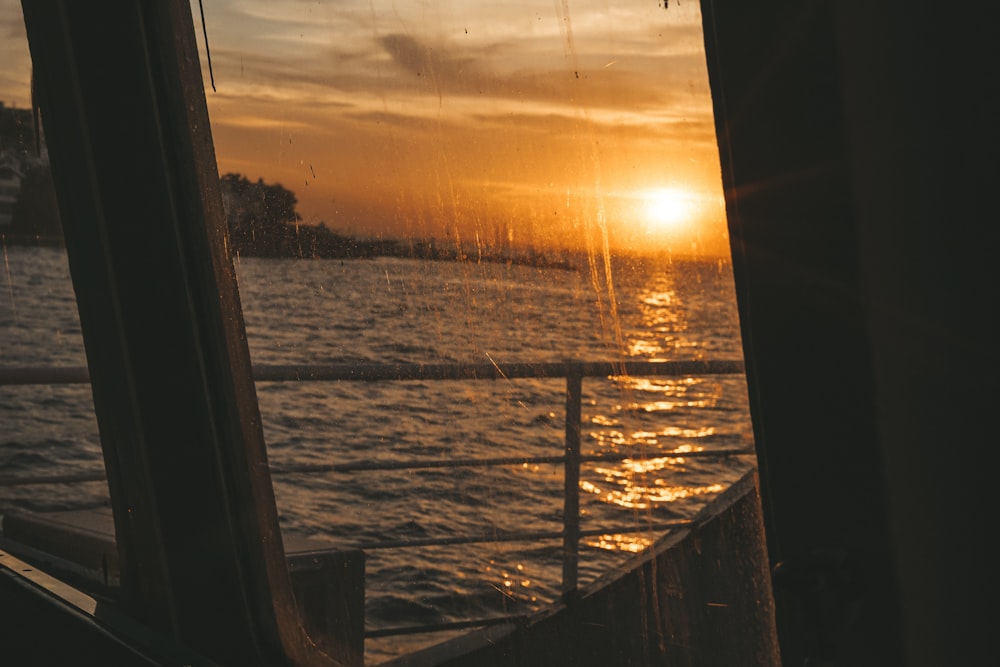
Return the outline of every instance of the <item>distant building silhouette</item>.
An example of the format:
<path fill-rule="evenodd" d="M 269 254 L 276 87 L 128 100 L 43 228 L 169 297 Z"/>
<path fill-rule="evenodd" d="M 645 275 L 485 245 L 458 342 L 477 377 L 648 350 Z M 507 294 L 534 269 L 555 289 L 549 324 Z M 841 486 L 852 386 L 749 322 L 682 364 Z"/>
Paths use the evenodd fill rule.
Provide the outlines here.
<path fill-rule="evenodd" d="M 62 232 L 49 165 L 47 151 L 42 140 L 38 142 L 31 110 L 7 106 L 0 101 L 0 230 L 6 242 L 52 245 L 62 244 Z"/>
<path fill-rule="evenodd" d="M 8 160 L 5 155 L 0 155 L 0 232 L 4 231 L 9 228 L 13 220 L 14 208 L 19 198 L 23 176 L 18 166 L 12 160 Z"/>

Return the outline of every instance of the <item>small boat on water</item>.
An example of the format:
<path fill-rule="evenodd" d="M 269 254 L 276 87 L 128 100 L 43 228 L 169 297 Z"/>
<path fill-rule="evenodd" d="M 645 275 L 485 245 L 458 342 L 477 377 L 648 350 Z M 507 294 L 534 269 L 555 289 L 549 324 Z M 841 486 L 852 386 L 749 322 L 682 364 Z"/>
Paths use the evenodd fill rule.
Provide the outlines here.
<path fill-rule="evenodd" d="M 991 441 L 999 364 L 992 232 L 979 226 L 995 211 L 988 185 L 996 181 L 995 76 L 992 24 L 970 11 L 949 13 L 927 2 L 896 8 L 806 2 L 702 0 L 760 467 L 760 493 L 752 475 L 712 502 L 690 527 L 672 531 L 626 566 L 538 616 L 482 630 L 394 661 L 399 665 L 670 664 L 902 665 L 985 664 L 994 656 L 996 570 L 984 547 L 983 508 L 995 508 Z M 226 250 L 218 184 L 188 3 L 75 3 L 47 0 L 23 4 L 37 87 L 63 219 L 107 469 L 120 585 L 110 598 L 44 572 L 45 554 L 0 555 L 0 658 L 12 664 L 271 665 L 360 664 L 350 618 L 321 628 L 308 619 L 331 618 L 330 601 L 351 599 L 350 584 L 326 578 L 330 553 L 286 549 L 278 527 L 233 272 Z M 304 590 L 292 564 L 300 555 L 317 578 Z M 112 562 L 106 559 L 88 566 L 110 585 Z M 138 210 L 149 223 L 138 234 L 133 223 Z"/>

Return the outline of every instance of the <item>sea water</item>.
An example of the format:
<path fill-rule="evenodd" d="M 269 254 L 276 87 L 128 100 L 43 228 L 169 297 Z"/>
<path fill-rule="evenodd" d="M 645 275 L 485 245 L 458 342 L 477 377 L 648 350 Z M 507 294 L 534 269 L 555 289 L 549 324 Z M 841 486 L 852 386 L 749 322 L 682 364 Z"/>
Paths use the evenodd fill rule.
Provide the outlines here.
<path fill-rule="evenodd" d="M 713 359 L 740 359 L 740 344 L 730 268 L 726 262 L 584 258 L 575 270 L 479 262 L 438 262 L 392 258 L 341 261 L 237 258 L 236 267 L 252 359 L 255 364 L 391 363 L 477 363 Z M 558 456 L 564 448 L 565 381 L 557 378 L 470 381 L 257 383 L 269 460 L 277 470 L 312 464 L 449 460 L 509 456 Z M 745 383 L 741 376 L 586 378 L 583 385 L 582 453 L 621 453 L 628 461 L 584 463 L 581 475 L 581 526 L 642 528 L 643 524 L 688 517 L 752 465 L 749 457 L 718 459 L 683 457 L 687 451 L 752 447 Z M 273 479 L 282 532 L 346 547 L 390 541 L 518 531 L 558 532 L 562 528 L 563 470 L 560 464 L 516 465 L 329 473 L 275 474 Z M 561 540 L 369 550 L 366 565 L 366 623 L 369 629 L 460 621 L 506 613 L 531 613 L 558 598 L 560 588 Z M 81 366 L 86 362 L 64 251 L 58 249 L 6 247 L 0 306 L 0 366 Z M 5 475 L 80 473 L 101 469 L 100 444 L 87 385 L 0 387 L 0 467 Z M 106 484 L 0 488 L 0 508 L 21 507 L 42 511 L 101 506 L 107 502 Z M 655 532 L 609 532 L 581 540 L 580 581 L 584 585 L 656 539 Z M 432 635 L 368 641 L 366 650 L 372 662 L 439 637 Z"/>

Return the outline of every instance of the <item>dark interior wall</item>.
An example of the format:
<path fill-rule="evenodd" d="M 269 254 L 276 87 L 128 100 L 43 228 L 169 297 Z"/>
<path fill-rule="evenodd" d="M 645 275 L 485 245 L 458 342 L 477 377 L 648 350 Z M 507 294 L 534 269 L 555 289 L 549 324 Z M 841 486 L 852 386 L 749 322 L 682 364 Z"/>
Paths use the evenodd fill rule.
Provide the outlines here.
<path fill-rule="evenodd" d="M 109 665 L 119 665 L 123 667 L 154 667 L 159 664 L 155 658 L 143 655 L 124 641 L 96 623 L 93 619 L 0 567 L 0 647 L 2 664 L 23 667 L 47 667 L 53 665 L 74 665 L 80 667 L 103 667 Z M 4 556 L 3 563 L 10 567 L 10 556 Z"/>
<path fill-rule="evenodd" d="M 987 654 L 997 592 L 985 542 L 996 505 L 989 481 L 996 475 L 994 419 L 997 385 L 995 248 L 997 215 L 992 201 L 997 184 L 997 41 L 988 34 L 990 22 L 972 10 L 928 2 L 839 3 L 817 0 L 703 0 L 707 49 L 721 151 L 772 563 L 782 563 L 775 575 L 777 617 L 784 664 L 878 665 L 973 664 Z"/>

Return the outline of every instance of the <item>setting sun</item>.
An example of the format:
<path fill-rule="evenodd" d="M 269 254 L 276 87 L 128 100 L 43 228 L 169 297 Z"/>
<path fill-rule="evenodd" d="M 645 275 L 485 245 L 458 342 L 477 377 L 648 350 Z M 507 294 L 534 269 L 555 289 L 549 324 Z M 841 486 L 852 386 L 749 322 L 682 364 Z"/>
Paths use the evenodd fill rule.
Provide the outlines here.
<path fill-rule="evenodd" d="M 695 208 L 692 196 L 688 191 L 672 188 L 651 190 L 643 194 L 644 206 L 644 215 L 649 231 L 667 231 L 676 229 L 690 221 Z"/>

